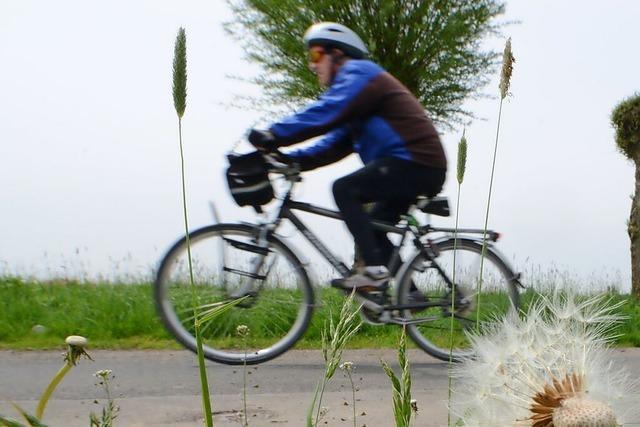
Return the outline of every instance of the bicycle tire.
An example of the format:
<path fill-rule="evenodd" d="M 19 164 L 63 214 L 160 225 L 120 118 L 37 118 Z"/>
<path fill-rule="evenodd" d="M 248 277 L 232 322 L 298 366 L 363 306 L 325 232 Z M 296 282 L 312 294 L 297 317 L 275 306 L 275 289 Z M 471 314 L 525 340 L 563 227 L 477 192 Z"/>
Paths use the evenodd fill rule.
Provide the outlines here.
<path fill-rule="evenodd" d="M 451 313 L 452 295 L 441 274 L 429 262 L 423 251 L 417 251 L 402 267 L 398 274 L 397 299 L 398 304 L 408 304 L 416 301 L 410 296 L 413 283 L 433 306 L 414 313 L 409 310 L 402 310 L 402 317 L 413 320 L 424 319 L 423 323 L 407 325 L 407 333 L 416 345 L 432 356 L 445 361 L 458 361 L 463 358 L 472 356 L 471 345 L 467 333 L 481 331 L 484 323 L 491 322 L 513 309 L 519 309 L 519 300 L 518 279 L 506 262 L 490 246 L 486 247 L 484 261 L 481 260 L 483 242 L 465 238 L 451 238 L 434 243 L 437 263 L 452 279 L 454 246 L 455 244 L 456 295 L 453 312 L 457 315 L 452 319 Z M 481 265 L 483 273 L 481 293 L 477 292 Z M 471 266 L 465 267 L 468 259 L 473 261 Z M 479 294 L 480 310 L 477 309 Z M 454 335 L 451 334 L 452 321 Z"/>
<path fill-rule="evenodd" d="M 163 324 L 176 340 L 189 349 L 196 352 L 194 329 L 193 301 L 202 310 L 218 302 L 233 299 L 234 292 L 247 284 L 251 264 L 263 256 L 262 268 L 258 272 L 264 276 L 258 292 L 211 321 L 201 328 L 204 356 L 211 361 L 232 365 L 261 363 L 279 356 L 293 346 L 307 329 L 312 315 L 314 304 L 313 290 L 305 268 L 292 250 L 274 235 L 268 235 L 268 248 L 260 249 L 255 242 L 260 228 L 246 224 L 217 224 L 199 229 L 189 233 L 195 287 L 190 285 L 186 236 L 177 241 L 164 256 L 157 273 L 154 285 L 154 298 L 158 312 Z M 248 336 L 240 337 L 236 328 L 242 324 L 249 328 Z"/>

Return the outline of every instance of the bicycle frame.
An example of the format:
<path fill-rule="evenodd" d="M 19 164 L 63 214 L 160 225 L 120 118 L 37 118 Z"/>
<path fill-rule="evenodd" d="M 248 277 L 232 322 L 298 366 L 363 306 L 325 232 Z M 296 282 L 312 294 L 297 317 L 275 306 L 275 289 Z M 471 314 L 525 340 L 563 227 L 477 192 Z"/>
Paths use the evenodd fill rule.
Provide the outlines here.
<path fill-rule="evenodd" d="M 270 222 L 264 224 L 263 226 L 272 227 L 273 232 L 284 218 L 289 220 L 294 226 L 305 238 L 323 257 L 332 266 L 343 276 L 347 276 L 351 270 L 333 253 L 326 246 L 302 221 L 293 211 L 296 210 L 342 221 L 343 219 L 339 212 L 313 205 L 309 203 L 296 201 L 291 199 L 291 188 L 286 194 L 279 208 L 276 218 Z M 400 227 L 383 222 L 374 220 L 372 223 L 375 229 L 384 231 L 388 233 L 403 235 L 401 242 L 396 248 L 392 256 L 392 263 L 399 257 L 399 249 L 403 244 L 410 229 L 409 225 L 405 227 Z"/>
<path fill-rule="evenodd" d="M 342 221 L 343 219 L 339 212 L 314 205 L 310 203 L 296 201 L 291 198 L 293 183 L 281 202 L 276 218 L 262 226 L 271 227 L 271 231 L 275 231 L 282 219 L 288 219 L 313 247 L 322 255 L 324 259 L 338 271 L 343 277 L 349 275 L 350 269 L 331 252 L 323 243 L 302 221 L 293 211 L 296 210 Z M 400 261 L 400 250 L 406 241 L 407 236 L 412 236 L 414 244 L 418 250 L 426 251 L 424 246 L 419 239 L 429 233 L 442 233 L 485 234 L 484 230 L 478 229 L 459 229 L 434 227 L 429 224 L 424 226 L 411 226 L 408 220 L 404 227 L 377 220 L 373 220 L 372 225 L 377 230 L 402 236 L 401 241 L 396 245 L 389 264 L 391 266 Z M 500 234 L 492 231 L 487 231 L 487 242 L 496 241 Z M 444 271 L 440 271 L 447 284 L 451 286 L 451 282 Z M 433 256 L 426 250 L 427 258 L 433 262 Z M 407 217 L 411 216 L 411 211 L 416 208 L 413 206 L 409 209 Z M 440 270 L 436 263 L 435 267 Z"/>
<path fill-rule="evenodd" d="M 283 219 L 289 220 L 293 225 L 322 256 L 326 261 L 345 278 L 351 271 L 302 221 L 293 211 L 297 210 L 332 219 L 344 220 L 339 212 L 314 205 L 309 203 L 293 200 L 291 196 L 295 184 L 301 180 L 297 172 L 290 173 L 279 171 L 290 184 L 278 208 L 273 211 L 278 213 L 269 221 L 259 224 L 258 246 L 267 245 L 267 237 L 270 233 L 274 233 Z M 434 227 L 429 224 L 420 227 L 413 219 L 412 212 L 417 208 L 413 204 L 403 218 L 407 223 L 401 226 L 377 220 L 372 221 L 373 227 L 378 230 L 403 236 L 395 247 L 388 267 L 401 264 L 400 251 L 409 236 L 412 240 L 417 250 L 421 251 L 440 275 L 449 288 L 453 288 L 453 283 L 449 276 L 435 260 L 438 254 L 434 252 L 430 239 L 424 244 L 420 239 L 430 233 L 439 233 L 452 234 L 457 233 L 483 235 L 474 240 L 483 241 L 488 245 L 498 239 L 499 233 L 490 230 L 474 229 L 459 229 Z M 377 312 L 418 308 L 425 308 L 434 305 L 430 303 L 424 303 L 382 306 L 366 298 L 358 297 L 359 301 L 370 310 Z M 254 273 L 256 277 L 264 261 L 264 255 L 254 268 Z M 257 213 L 263 213 L 260 207 L 255 207 Z M 408 323 L 419 323 L 423 320 L 415 320 Z M 386 322 L 394 322 L 391 318 Z M 254 285 L 249 284 L 249 289 Z"/>

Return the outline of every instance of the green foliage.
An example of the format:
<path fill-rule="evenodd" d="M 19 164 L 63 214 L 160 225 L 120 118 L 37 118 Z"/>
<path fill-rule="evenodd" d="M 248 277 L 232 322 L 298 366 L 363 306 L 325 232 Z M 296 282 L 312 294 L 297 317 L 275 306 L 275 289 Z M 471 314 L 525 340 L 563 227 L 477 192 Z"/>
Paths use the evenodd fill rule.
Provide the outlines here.
<path fill-rule="evenodd" d="M 410 367 L 406 352 L 406 332 L 403 330 L 400 341 L 398 353 L 398 360 L 401 371 L 401 376 L 399 379 L 386 361 L 381 361 L 383 369 L 391 381 L 393 392 L 393 409 L 396 427 L 409 427 L 412 415 L 411 394 L 411 380 Z"/>
<path fill-rule="evenodd" d="M 362 324 L 358 316 L 358 310 L 353 310 L 351 307 L 354 297 L 352 293 L 350 296 L 345 299 L 341 309 L 338 322 L 334 323 L 333 317 L 329 316 L 322 333 L 322 351 L 326 366 L 325 376 L 327 380 L 332 378 L 336 370 L 340 363 L 344 349 L 349 340 L 355 335 L 360 328 Z"/>
<path fill-rule="evenodd" d="M 0 427 L 24 427 L 24 425 L 12 419 L 8 418 L 6 418 L 0 415 Z"/>
<path fill-rule="evenodd" d="M 260 64 L 265 72 L 253 81 L 264 88 L 267 104 L 297 106 L 316 97 L 321 90 L 314 76 L 308 68 L 306 52 L 301 41 L 305 31 L 313 22 L 334 21 L 346 25 L 359 34 L 369 48 L 371 58 L 380 64 L 410 89 L 427 109 L 436 122 L 451 125 L 473 115 L 460 107 L 467 98 L 477 97 L 479 89 L 485 85 L 496 64 L 497 53 L 482 50 L 481 43 L 486 36 L 497 33 L 501 25 L 495 22 L 496 17 L 504 12 L 504 4 L 498 0 L 227 0 L 235 14 L 235 20 L 227 24 L 226 29 L 243 44 L 248 60 Z"/>
<path fill-rule="evenodd" d="M 324 391 L 328 382 L 334 375 L 336 370 L 340 364 L 343 352 L 347 344 L 360 328 L 362 324 L 358 316 L 359 311 L 352 308 L 354 296 L 352 292 L 342 303 L 342 305 L 337 323 L 334 320 L 333 316 L 329 315 L 321 332 L 322 340 L 322 352 L 325 363 L 325 369 L 324 376 L 316 388 L 310 409 L 307 415 L 307 426 L 312 425 L 317 426 L 320 420 L 321 407 Z M 311 416 L 315 406 L 316 410 L 315 422 L 311 424 Z"/>
<path fill-rule="evenodd" d="M 48 427 L 43 423 L 36 417 L 28 413 L 19 406 L 14 403 L 11 403 L 14 407 L 22 416 L 27 422 L 29 427 Z M 4 417 L 0 415 L 0 427 L 25 427 L 24 425 L 12 419 Z"/>
<path fill-rule="evenodd" d="M 623 154 L 637 163 L 640 163 L 640 93 L 637 93 L 619 103 L 614 109 L 611 116 L 611 121 L 616 133 L 615 137 L 617 145 Z"/>
<path fill-rule="evenodd" d="M 180 28 L 175 42 L 173 66 L 173 93 L 174 105 L 179 118 L 182 118 L 186 107 L 186 85 L 187 81 L 186 62 L 186 36 L 184 28 Z"/>

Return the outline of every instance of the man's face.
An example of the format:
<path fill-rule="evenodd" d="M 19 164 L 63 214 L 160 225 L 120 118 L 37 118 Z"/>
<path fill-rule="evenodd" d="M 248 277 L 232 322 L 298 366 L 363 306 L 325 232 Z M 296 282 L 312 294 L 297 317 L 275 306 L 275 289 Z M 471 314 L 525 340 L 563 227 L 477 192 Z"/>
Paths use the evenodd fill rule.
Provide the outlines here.
<path fill-rule="evenodd" d="M 323 86 L 329 86 L 331 82 L 333 62 L 329 53 L 323 48 L 318 46 L 314 46 L 309 49 L 309 67 L 317 76 L 319 83 Z"/>

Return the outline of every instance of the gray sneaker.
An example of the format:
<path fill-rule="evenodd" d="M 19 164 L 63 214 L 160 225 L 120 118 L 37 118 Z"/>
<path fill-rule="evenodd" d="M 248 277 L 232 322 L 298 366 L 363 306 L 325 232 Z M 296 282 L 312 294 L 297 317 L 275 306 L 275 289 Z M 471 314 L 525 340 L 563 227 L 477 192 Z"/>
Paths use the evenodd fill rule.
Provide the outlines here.
<path fill-rule="evenodd" d="M 378 275 L 374 275 L 366 270 L 361 272 L 355 272 L 345 278 L 335 279 L 331 281 L 331 286 L 346 290 L 371 291 L 383 289 L 387 287 L 390 277 L 388 273 L 383 273 Z"/>

